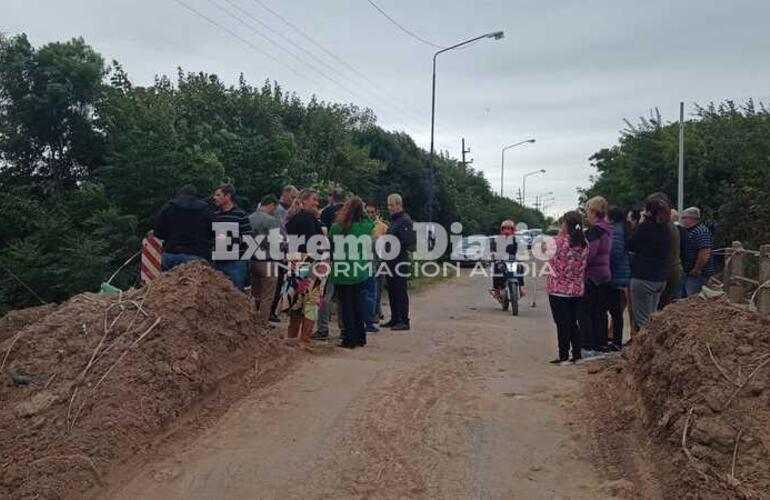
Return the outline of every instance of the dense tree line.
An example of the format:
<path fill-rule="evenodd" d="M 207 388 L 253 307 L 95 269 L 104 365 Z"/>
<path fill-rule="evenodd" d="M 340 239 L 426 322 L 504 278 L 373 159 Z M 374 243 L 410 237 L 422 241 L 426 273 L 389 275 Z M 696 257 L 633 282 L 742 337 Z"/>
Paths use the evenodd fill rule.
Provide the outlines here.
<path fill-rule="evenodd" d="M 693 117 L 685 122 L 685 205 L 701 207 L 706 223 L 714 228 L 718 246 L 728 246 L 732 240 L 740 240 L 748 247 L 755 249 L 761 244 L 770 243 L 770 120 L 770 109 L 749 99 L 743 106 L 730 101 L 696 108 Z M 582 193 L 584 199 L 599 193 L 611 202 L 627 208 L 639 203 L 649 194 L 660 191 L 668 193 L 676 205 L 678 166 L 678 123 L 664 123 L 657 113 L 648 119 L 642 119 L 638 125 L 627 124 L 617 145 L 599 151 L 590 158 L 598 172 L 591 187 Z"/>
<path fill-rule="evenodd" d="M 371 110 L 316 100 L 303 101 L 273 81 L 254 88 L 242 76 L 237 85 L 228 86 L 213 74 L 179 72 L 174 81 L 162 75 L 150 86 L 135 86 L 117 61 L 107 65 L 101 56 L 81 39 L 34 48 L 25 36 L 0 36 L 0 252 L 0 314 L 10 309 L 36 304 L 40 299 L 57 302 L 81 291 L 98 289 L 99 284 L 138 249 L 141 238 L 152 226 L 154 214 L 181 184 L 192 184 L 204 195 L 216 185 L 228 181 L 236 186 L 240 206 L 252 211 L 260 197 L 288 183 L 323 188 L 334 184 L 383 206 L 388 193 L 400 191 L 414 220 L 422 220 L 425 215 L 427 155 L 406 133 L 382 130 Z M 541 227 L 542 215 L 494 194 L 482 174 L 443 154 L 437 158 L 437 218 L 443 225 L 459 219 L 468 233 L 492 233 L 503 218 L 511 218 Z M 135 283 L 137 265 L 117 277 L 117 285 L 125 287 Z"/>

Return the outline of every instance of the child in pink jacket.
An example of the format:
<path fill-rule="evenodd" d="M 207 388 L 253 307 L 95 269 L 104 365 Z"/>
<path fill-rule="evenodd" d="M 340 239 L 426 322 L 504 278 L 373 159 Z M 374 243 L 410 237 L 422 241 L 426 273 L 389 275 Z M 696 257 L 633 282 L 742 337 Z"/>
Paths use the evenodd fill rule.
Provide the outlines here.
<path fill-rule="evenodd" d="M 557 330 L 559 356 L 550 363 L 561 365 L 570 361 L 574 363 L 581 359 L 581 338 L 578 326 L 578 313 L 585 290 L 585 273 L 589 248 L 583 231 L 581 215 L 574 210 L 565 214 L 563 224 L 559 235 L 555 237 L 556 252 L 549 262 L 552 271 L 547 277 L 547 290 L 553 317 Z M 569 358 L 570 346 L 572 350 L 572 359 Z"/>

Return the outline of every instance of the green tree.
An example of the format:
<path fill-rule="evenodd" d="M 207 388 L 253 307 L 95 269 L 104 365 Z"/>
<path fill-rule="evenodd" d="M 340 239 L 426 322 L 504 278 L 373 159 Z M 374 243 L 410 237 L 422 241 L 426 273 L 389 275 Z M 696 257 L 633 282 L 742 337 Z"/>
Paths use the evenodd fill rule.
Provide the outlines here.
<path fill-rule="evenodd" d="M 94 128 L 94 106 L 101 89 L 104 66 L 102 58 L 80 39 L 74 39 L 68 42 L 47 44 L 38 50 L 33 49 L 25 35 L 9 38 L 0 35 L 0 159 L 6 164 L 5 179 L 18 177 L 18 183 L 26 184 L 30 181 L 43 193 L 60 194 L 80 179 L 88 175 L 88 169 L 101 155 L 100 137 Z"/>
<path fill-rule="evenodd" d="M 706 222 L 715 230 L 719 245 L 729 245 L 730 241 L 737 239 L 754 248 L 770 241 L 770 230 L 764 222 L 769 214 L 770 200 L 770 113 L 764 105 L 749 100 L 742 107 L 731 101 L 696 107 L 694 115 L 685 125 L 685 199 L 687 207 L 694 205 L 701 208 Z M 615 146 L 601 150 L 590 158 L 598 174 L 592 178 L 592 186 L 580 193 L 584 199 L 597 194 L 605 195 L 611 203 L 627 207 L 642 202 L 647 195 L 659 191 L 667 193 L 676 205 L 678 150 L 678 123 L 665 124 L 658 118 L 653 120 L 641 120 L 639 126 L 629 126 Z"/>
<path fill-rule="evenodd" d="M 106 69 L 102 58 L 81 39 L 34 48 L 24 35 L 0 38 L 0 209 L 5 220 L 0 229 L 0 263 L 47 301 L 59 301 L 84 290 L 94 290 L 139 249 L 140 238 L 152 227 L 155 214 L 182 184 L 193 184 L 204 197 L 219 183 L 230 182 L 236 187 L 238 204 L 251 211 L 265 193 L 278 193 L 283 185 L 339 187 L 384 207 L 388 193 L 401 193 L 414 220 L 425 220 L 427 155 L 406 133 L 382 130 L 370 109 L 310 99 L 306 102 L 267 79 L 261 87 L 252 86 L 241 76 L 237 85 L 227 85 L 214 74 L 178 71 L 175 79 L 160 75 L 150 86 L 136 86 L 117 61 Z M 542 227 L 543 215 L 494 194 L 482 174 L 441 153 L 436 159 L 436 217 L 440 223 L 463 222 L 466 233 L 493 233 L 505 217 Z M 0 276 L 0 312 L 37 303 L 36 296 L 9 274 Z M 117 276 L 115 284 L 131 287 L 137 275 L 136 266 Z"/>

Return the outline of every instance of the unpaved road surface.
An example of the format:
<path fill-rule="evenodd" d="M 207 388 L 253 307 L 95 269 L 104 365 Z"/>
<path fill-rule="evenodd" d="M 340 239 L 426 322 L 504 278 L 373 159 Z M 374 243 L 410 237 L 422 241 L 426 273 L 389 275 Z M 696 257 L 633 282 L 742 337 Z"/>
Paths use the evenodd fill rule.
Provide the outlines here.
<path fill-rule="evenodd" d="M 572 407 L 586 369 L 581 366 L 553 367 L 547 362 L 555 356 L 555 335 L 545 295 L 539 290 L 535 309 L 527 301 L 518 318 L 502 312 L 488 296 L 486 278 L 465 276 L 432 287 L 412 299 L 413 325 L 411 332 L 389 332 L 369 336 L 369 346 L 351 351 L 333 348 L 306 357 L 286 378 L 255 391 L 232 407 L 218 422 L 172 455 L 144 465 L 129 482 L 106 493 L 111 498 L 131 499 L 308 498 L 443 498 L 584 499 L 607 498 L 598 490 L 599 478 L 590 462 L 581 427 Z"/>

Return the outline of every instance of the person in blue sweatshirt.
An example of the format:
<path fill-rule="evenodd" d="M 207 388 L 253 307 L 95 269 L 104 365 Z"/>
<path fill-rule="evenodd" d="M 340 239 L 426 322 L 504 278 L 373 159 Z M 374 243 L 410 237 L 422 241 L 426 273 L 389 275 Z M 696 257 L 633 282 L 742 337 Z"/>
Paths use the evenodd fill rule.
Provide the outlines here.
<path fill-rule="evenodd" d="M 623 346 L 624 313 L 628 302 L 627 298 L 631 272 L 629 255 L 627 247 L 627 242 L 630 235 L 630 229 L 623 210 L 618 207 L 611 207 L 608 212 L 609 219 L 613 226 L 610 260 L 611 278 L 610 282 L 611 288 L 608 294 L 608 309 L 611 320 L 611 326 L 612 338 L 610 346 L 615 350 L 619 350 Z"/>

